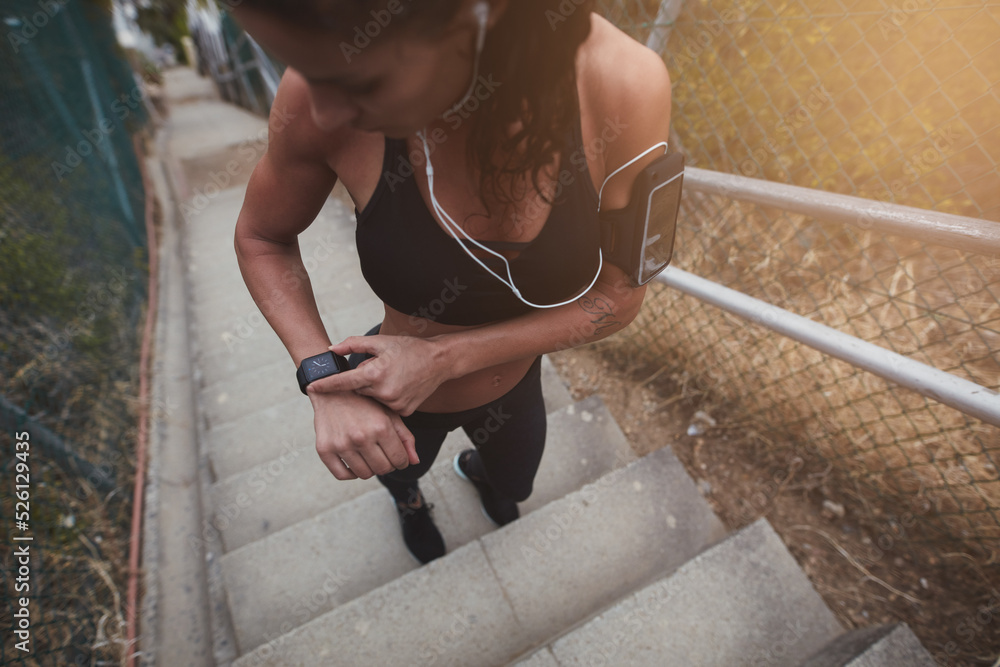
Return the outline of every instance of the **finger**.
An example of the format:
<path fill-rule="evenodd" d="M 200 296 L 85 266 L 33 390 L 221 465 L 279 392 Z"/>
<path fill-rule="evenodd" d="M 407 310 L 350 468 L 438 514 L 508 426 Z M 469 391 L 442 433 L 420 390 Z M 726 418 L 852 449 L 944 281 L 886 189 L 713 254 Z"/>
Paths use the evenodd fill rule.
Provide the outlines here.
<path fill-rule="evenodd" d="M 371 478 L 374 474 L 362 455 L 356 451 L 349 451 L 341 454 L 341 457 L 353 473 L 358 477 L 365 480 Z"/>
<path fill-rule="evenodd" d="M 397 416 L 393 414 L 392 423 L 397 435 L 407 454 L 410 464 L 417 465 L 420 461 L 415 448 L 415 438 L 401 419 Z"/>
<path fill-rule="evenodd" d="M 397 466 L 391 461 L 383 447 L 380 438 L 380 443 L 374 443 L 370 446 L 362 450 L 361 453 L 370 469 L 377 474 L 381 475 L 385 475 L 396 470 Z"/>
<path fill-rule="evenodd" d="M 371 381 L 367 373 L 354 369 L 355 370 L 346 371 L 316 380 L 309 384 L 306 392 L 331 393 L 350 391 L 370 386 Z"/>
<path fill-rule="evenodd" d="M 329 350 L 344 357 L 352 353 L 369 353 L 377 355 L 383 348 L 384 344 L 379 335 L 371 336 L 352 336 L 337 344 L 329 346 Z"/>
<path fill-rule="evenodd" d="M 345 464 L 343 460 L 333 452 L 321 453 L 320 454 L 321 459 L 331 472 L 336 479 L 343 481 L 358 479 L 357 475 L 349 468 Z"/>

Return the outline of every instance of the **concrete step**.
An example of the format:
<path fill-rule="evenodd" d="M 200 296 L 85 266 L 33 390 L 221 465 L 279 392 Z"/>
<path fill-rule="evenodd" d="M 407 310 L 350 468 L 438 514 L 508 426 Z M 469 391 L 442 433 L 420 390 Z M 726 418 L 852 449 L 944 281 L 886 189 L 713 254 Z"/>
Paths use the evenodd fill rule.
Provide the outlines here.
<path fill-rule="evenodd" d="M 232 284 L 244 285 L 235 252 L 234 241 L 235 226 L 245 197 L 245 186 L 224 190 L 211 199 L 203 209 L 188 212 L 186 228 L 187 242 L 187 274 L 197 288 L 192 295 L 192 300 L 197 303 L 211 302 L 218 299 L 224 288 Z M 319 292 L 324 285 L 338 286 L 340 272 L 345 268 L 361 272 L 355 244 L 355 220 L 338 200 L 328 199 L 312 224 L 299 237 L 300 252 L 304 266 L 314 287 Z"/>
<path fill-rule="evenodd" d="M 264 363 L 271 363 L 284 357 L 291 360 L 282 342 L 269 326 L 264 325 L 258 328 L 252 336 L 245 340 L 228 340 L 221 337 L 211 338 L 196 336 L 198 352 L 196 352 L 195 365 L 198 386 L 202 387 L 257 367 Z"/>
<path fill-rule="evenodd" d="M 207 384 L 199 394 L 204 429 L 202 435 L 207 442 L 213 468 L 218 473 L 216 479 L 222 479 L 271 460 L 287 450 L 289 441 L 314 444 L 314 432 L 311 427 L 313 416 L 311 405 L 298 389 L 291 360 L 285 354 L 279 362 L 258 368 L 244 369 L 241 373 L 234 368 L 230 377 Z M 368 304 L 344 310 L 326 320 L 328 331 L 338 340 L 363 333 L 371 328 L 375 312 L 382 313 L 381 304 Z M 549 359 L 543 355 L 541 376 L 546 412 L 550 413 L 574 403 L 568 390 Z M 202 374 L 200 383 L 205 384 L 209 378 Z"/>
<path fill-rule="evenodd" d="M 253 350 L 259 339 L 270 337 L 280 342 L 267 323 L 260 316 L 260 311 L 244 285 L 235 283 L 230 290 L 221 293 L 210 303 L 195 304 L 192 308 L 198 329 L 198 343 L 201 354 L 213 366 L 218 364 L 223 372 L 230 372 L 224 357 L 249 349 Z M 354 277 L 343 276 L 333 293 L 317 292 L 316 297 L 321 316 L 327 316 L 363 304 L 370 308 L 379 301 L 358 272 Z M 277 360 L 282 357 L 287 358 L 287 352 L 276 354 L 267 351 L 271 356 L 251 356 L 259 364 Z M 249 323 L 253 330 L 249 335 L 240 333 L 237 328 L 244 322 Z M 384 316 L 380 315 L 371 322 L 381 321 Z M 352 330 L 348 335 L 358 333 Z M 219 361 L 214 357 L 223 357 Z"/>
<path fill-rule="evenodd" d="M 231 238 L 224 245 L 198 251 L 210 253 L 212 264 L 210 272 L 202 269 L 199 263 L 196 274 L 212 273 L 209 278 L 191 277 L 198 282 L 197 296 L 192 298 L 195 315 L 207 314 L 213 319 L 220 315 L 231 316 L 243 315 L 243 303 L 228 303 L 235 296 L 250 295 L 240 272 Z M 321 248 L 311 249 L 303 243 L 302 252 L 308 276 L 318 302 L 335 299 L 345 282 L 359 280 L 364 281 L 352 236 L 350 243 L 326 243 L 322 261 L 313 260 L 312 254 L 318 254 Z M 282 277 L 283 285 L 291 285 L 306 278 L 291 272 Z M 351 305 L 342 301 L 340 305 Z"/>
<path fill-rule="evenodd" d="M 900 623 L 852 630 L 834 639 L 816 654 L 801 664 L 801 667 L 935 667 L 938 663 L 926 650 L 905 623 Z"/>
<path fill-rule="evenodd" d="M 794 667 L 844 631 L 770 525 L 762 518 L 692 559 L 674 572 L 632 594 L 583 625 L 540 650 L 538 657 L 518 663 L 542 665 L 551 657 L 561 667 L 602 664 L 659 667 L 663 665 L 767 665 L 775 667 Z"/>
<path fill-rule="evenodd" d="M 389 494 L 374 480 L 340 483 L 325 470 L 314 451 L 309 456 L 288 457 L 288 465 L 267 485 L 261 472 L 243 487 L 242 503 L 220 497 L 230 486 L 218 488 L 214 506 L 236 516 L 230 521 L 226 514 L 217 517 L 214 525 L 223 526 L 222 539 L 231 551 L 222 560 L 239 645 L 246 650 L 266 641 L 268 636 L 281 628 L 273 620 L 301 612 L 299 602 L 323 586 L 327 566 L 334 558 L 340 575 L 351 583 L 338 588 L 338 594 L 313 605 L 311 618 L 419 566 L 405 548 Z M 531 498 L 519 505 L 524 516 L 635 458 L 621 432 L 597 396 L 549 415 L 550 434 Z M 434 504 L 434 516 L 450 551 L 496 529 L 484 516 L 474 488 L 455 474 L 451 466 L 454 455 L 473 445 L 460 429 L 449 434 L 430 472 L 420 480 L 427 501 Z M 260 571 L 286 573 L 280 578 L 261 580 Z M 309 471 L 298 461 L 317 459 Z"/>
<path fill-rule="evenodd" d="M 611 473 L 499 530 L 493 531 L 433 562 L 408 573 L 283 635 L 267 638 L 267 643 L 236 661 L 234 667 L 255 665 L 408 664 L 415 662 L 472 665 L 501 665 L 573 624 L 579 622 L 663 572 L 670 572 L 724 536 L 724 529 L 674 455 L 667 447 Z M 341 563 L 341 558 L 328 549 L 325 563 Z M 267 615 L 282 617 L 283 611 L 270 606 Z M 241 588 L 228 586 L 230 593 Z"/>
<path fill-rule="evenodd" d="M 202 393 L 202 406 L 212 424 L 217 420 L 224 422 L 206 431 L 213 471 L 228 470 L 232 473 L 213 484 L 209 523 L 218 533 L 229 552 L 381 486 L 374 480 L 337 481 L 316 454 L 316 436 L 312 426 L 312 407 L 296 388 L 288 400 L 272 405 L 255 398 L 254 388 L 263 387 L 266 394 L 284 394 L 282 380 L 253 377 L 249 381 L 235 381 L 231 389 L 236 396 L 210 389 Z M 600 403 L 591 401 L 576 409 L 568 392 L 548 358 L 542 357 L 542 387 L 547 413 L 552 414 L 547 456 L 538 472 L 537 484 L 553 492 L 571 490 L 607 471 L 602 456 L 593 456 L 578 468 L 556 466 L 560 456 L 588 458 L 580 443 L 591 443 L 594 437 L 606 438 L 593 443 L 599 453 L 613 444 L 623 460 L 628 459 L 630 450 L 618 428 L 587 434 L 588 419 L 604 424 L 613 420 Z M 450 433 L 442 452 L 458 452 L 473 445 L 460 429 Z M 442 489 L 448 504 L 465 498 L 464 491 L 454 492 L 454 484 L 444 483 Z M 451 479 L 449 467 L 432 468 L 429 474 Z M 552 496 L 534 494 L 523 506 L 533 508 L 537 498 Z M 563 424 L 576 425 L 570 433 L 555 432 Z M 241 438 L 236 448 L 224 449 L 224 442 L 233 443 L 237 436 Z M 247 402 L 253 412 L 243 414 Z M 560 409 L 568 413 L 564 418 L 556 414 Z M 242 467 L 249 459 L 260 462 Z M 288 369 L 283 365 L 278 367 L 283 375 Z M 240 409 L 226 407 L 237 402 Z M 593 412 L 585 412 L 593 404 Z M 577 476 L 566 474 L 576 470 Z"/>
<path fill-rule="evenodd" d="M 214 425 L 200 434 L 206 444 L 214 482 L 223 480 L 271 461 L 280 457 L 289 450 L 310 449 L 315 447 L 312 404 L 300 395 L 282 403 L 276 403 L 238 421 Z"/>
<path fill-rule="evenodd" d="M 214 290 L 212 298 L 209 302 L 195 304 L 192 309 L 198 324 L 198 335 L 201 340 L 227 342 L 227 349 L 255 335 L 260 328 L 271 328 L 238 275 L 224 287 L 205 287 L 204 290 Z M 355 287 L 362 278 L 359 268 L 350 266 L 349 259 L 339 261 L 341 268 L 336 279 L 329 279 L 326 286 L 317 281 L 313 283 L 314 293 L 321 316 L 327 321 L 335 314 L 361 304 L 373 303 L 378 305 L 378 315 L 373 321 L 382 320 L 382 310 L 380 302 L 373 294 Z M 348 300 L 339 292 L 342 288 L 348 290 L 356 300 Z"/>
<path fill-rule="evenodd" d="M 276 404 L 284 403 L 298 397 L 300 401 L 309 401 L 302 394 L 294 375 L 294 362 L 286 355 L 278 361 L 249 368 L 240 373 L 207 385 L 199 394 L 200 405 L 207 414 L 211 425 L 220 425 L 239 420 Z M 567 405 L 568 392 L 558 375 L 551 370 L 551 363 L 544 363 L 547 371 L 543 373 L 543 394 L 550 395 L 562 405 Z M 347 335 L 362 335 L 365 327 L 374 326 L 371 320 L 362 321 L 337 315 L 338 324 L 350 326 L 354 333 Z M 328 329 L 335 332 L 341 326 L 331 324 Z M 547 402 L 547 413 L 552 411 L 551 404 Z M 288 426 L 283 423 L 280 427 Z"/>
<path fill-rule="evenodd" d="M 188 206 L 185 221 L 185 230 L 187 245 L 187 272 L 197 285 L 212 285 L 234 278 L 242 284 L 242 279 L 235 256 L 234 241 L 235 227 L 245 199 L 246 185 L 226 189 L 206 201 L 201 209 Z M 355 219 L 338 200 L 328 199 L 310 226 L 299 237 L 300 252 L 305 266 L 310 275 L 322 270 L 329 261 L 343 256 L 356 257 L 355 240 Z M 200 289 L 191 296 L 195 299 L 203 299 L 211 295 L 212 289 L 205 293 Z"/>
<path fill-rule="evenodd" d="M 289 377 L 294 383 L 294 367 L 286 349 L 267 322 L 253 305 L 253 310 L 235 320 L 217 319 L 222 326 L 214 328 L 222 333 L 204 334 L 212 328 L 210 324 L 198 332 L 198 366 L 202 379 L 200 385 L 204 387 L 221 382 L 252 369 L 282 361 L 286 363 L 286 373 L 291 369 Z M 343 299 L 331 299 L 319 302 L 319 311 L 329 336 L 333 341 L 338 342 L 349 336 L 363 334 L 384 317 L 384 309 L 380 301 L 370 293 L 365 294 L 359 288 L 352 290 L 358 298 L 354 303 L 345 303 Z"/>

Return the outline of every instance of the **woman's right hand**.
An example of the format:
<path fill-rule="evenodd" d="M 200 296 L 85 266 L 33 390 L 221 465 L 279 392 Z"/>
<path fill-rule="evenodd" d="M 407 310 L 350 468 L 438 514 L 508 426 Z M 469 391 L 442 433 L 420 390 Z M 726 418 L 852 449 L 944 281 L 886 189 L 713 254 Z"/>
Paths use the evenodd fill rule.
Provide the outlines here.
<path fill-rule="evenodd" d="M 317 453 L 337 480 L 368 479 L 377 474 L 383 475 L 419 462 L 415 449 L 415 439 L 399 416 L 374 399 L 351 392 L 321 392 L 310 386 L 307 391 L 313 406 Z"/>

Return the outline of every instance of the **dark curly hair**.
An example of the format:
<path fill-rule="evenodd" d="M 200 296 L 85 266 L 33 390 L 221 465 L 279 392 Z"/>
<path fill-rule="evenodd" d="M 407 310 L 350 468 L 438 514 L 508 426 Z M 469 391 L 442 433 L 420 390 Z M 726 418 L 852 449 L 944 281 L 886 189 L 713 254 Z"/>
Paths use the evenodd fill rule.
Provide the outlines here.
<path fill-rule="evenodd" d="M 471 116 L 467 158 L 480 172 L 480 196 L 489 213 L 489 205 L 481 195 L 488 190 L 492 197 L 503 204 L 513 204 L 517 195 L 504 193 L 499 185 L 500 177 L 515 177 L 530 172 L 533 187 L 547 202 L 552 203 L 539 186 L 538 175 L 558 150 L 565 156 L 564 132 L 579 116 L 575 62 L 577 51 L 590 33 L 590 17 L 595 0 L 509 0 L 506 10 L 487 35 L 480 63 L 480 73 L 493 76 L 503 84 Z M 388 0 L 239 0 L 241 5 L 310 26 L 323 26 L 348 41 L 354 37 L 346 32 L 373 19 L 371 12 L 385 9 Z M 405 34 L 429 40 L 439 38 L 452 26 L 463 0 L 396 0 L 397 15 L 384 29 L 384 34 Z M 508 138 L 507 128 L 518 121 L 522 123 L 520 131 Z"/>

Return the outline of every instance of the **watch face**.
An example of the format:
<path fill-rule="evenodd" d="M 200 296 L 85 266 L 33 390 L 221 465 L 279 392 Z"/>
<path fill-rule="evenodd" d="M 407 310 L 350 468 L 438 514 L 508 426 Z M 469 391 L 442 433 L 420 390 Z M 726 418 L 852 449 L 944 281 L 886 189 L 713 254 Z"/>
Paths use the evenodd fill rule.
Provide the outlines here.
<path fill-rule="evenodd" d="M 307 384 L 315 380 L 350 370 L 350 365 L 346 358 L 336 355 L 332 352 L 328 352 L 303 360 L 301 367 L 304 378 Z"/>
<path fill-rule="evenodd" d="M 332 353 L 329 352 L 306 360 L 303 365 L 303 369 L 307 380 L 311 381 L 328 376 L 337 372 L 338 370 L 333 358 Z"/>

